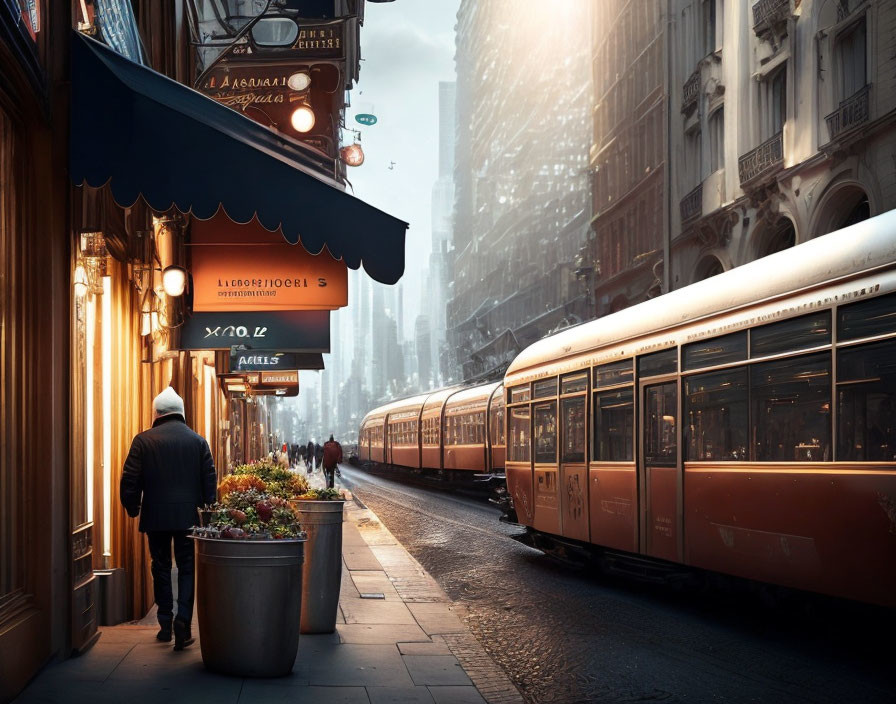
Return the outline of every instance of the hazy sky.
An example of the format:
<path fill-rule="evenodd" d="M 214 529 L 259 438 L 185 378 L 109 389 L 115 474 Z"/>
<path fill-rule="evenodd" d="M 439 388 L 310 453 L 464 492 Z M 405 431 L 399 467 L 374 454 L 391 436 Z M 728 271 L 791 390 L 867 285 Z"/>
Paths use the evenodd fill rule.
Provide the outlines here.
<path fill-rule="evenodd" d="M 405 336 L 410 335 L 419 307 L 422 266 L 428 261 L 431 239 L 431 189 L 437 177 L 438 159 L 438 82 L 455 80 L 454 59 L 454 29 L 459 0 L 397 0 L 392 3 L 366 3 L 365 23 L 361 31 L 361 66 L 359 82 L 351 92 L 352 106 L 346 112 L 346 126 L 362 130 L 361 142 L 365 152 L 365 163 L 360 167 L 347 170 L 355 195 L 386 212 L 410 223 L 406 248 L 406 272 L 403 279 Z M 366 127 L 355 122 L 355 113 L 372 111 L 379 120 L 375 126 Z"/>

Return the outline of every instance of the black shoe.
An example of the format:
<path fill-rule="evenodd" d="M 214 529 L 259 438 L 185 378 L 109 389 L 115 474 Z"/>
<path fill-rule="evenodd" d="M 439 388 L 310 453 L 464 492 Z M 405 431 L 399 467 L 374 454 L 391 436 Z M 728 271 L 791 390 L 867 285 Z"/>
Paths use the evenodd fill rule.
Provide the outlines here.
<path fill-rule="evenodd" d="M 156 637 L 160 642 L 170 642 L 172 639 L 172 619 L 168 619 L 164 621 L 160 620 L 160 629 Z"/>
<path fill-rule="evenodd" d="M 189 623 L 179 618 L 175 618 L 173 626 L 175 643 L 174 647 L 174 651 L 178 651 L 182 650 L 187 646 L 193 643 L 195 639 L 191 636 L 191 627 Z"/>

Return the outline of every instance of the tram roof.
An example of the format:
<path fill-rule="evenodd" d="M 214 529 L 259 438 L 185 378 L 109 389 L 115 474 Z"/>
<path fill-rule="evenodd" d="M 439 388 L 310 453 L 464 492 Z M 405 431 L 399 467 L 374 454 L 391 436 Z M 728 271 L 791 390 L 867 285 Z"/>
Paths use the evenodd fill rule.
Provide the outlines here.
<path fill-rule="evenodd" d="M 493 393 L 504 382 L 495 382 L 468 388 L 461 390 L 451 396 L 446 403 L 446 412 L 456 409 L 460 406 L 475 405 L 487 405 Z"/>
<path fill-rule="evenodd" d="M 874 269 L 896 261 L 896 209 L 749 263 L 642 303 L 539 340 L 525 349 L 511 362 L 504 378 L 508 383 L 514 375 L 535 367 L 579 355 L 602 347 L 669 329 Z"/>

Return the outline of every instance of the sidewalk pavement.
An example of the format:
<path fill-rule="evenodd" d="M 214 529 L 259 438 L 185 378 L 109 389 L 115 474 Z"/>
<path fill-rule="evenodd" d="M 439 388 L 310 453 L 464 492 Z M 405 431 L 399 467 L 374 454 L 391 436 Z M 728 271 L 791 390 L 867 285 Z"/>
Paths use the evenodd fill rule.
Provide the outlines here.
<path fill-rule="evenodd" d="M 336 634 L 300 636 L 298 656 L 292 674 L 284 678 L 256 679 L 220 676 L 203 668 L 197 627 L 194 621 L 195 644 L 176 654 L 170 644 L 157 643 L 155 619 L 101 629 L 100 641 L 84 655 L 47 666 L 15 701 L 23 704 L 37 702 L 101 704 L 107 702 L 216 704 L 278 702 L 344 704 L 514 704 L 524 702 L 518 691 L 463 624 L 464 609 L 451 601 L 434 580 L 365 506 L 352 499 L 346 502 L 343 542 L 343 571 Z"/>

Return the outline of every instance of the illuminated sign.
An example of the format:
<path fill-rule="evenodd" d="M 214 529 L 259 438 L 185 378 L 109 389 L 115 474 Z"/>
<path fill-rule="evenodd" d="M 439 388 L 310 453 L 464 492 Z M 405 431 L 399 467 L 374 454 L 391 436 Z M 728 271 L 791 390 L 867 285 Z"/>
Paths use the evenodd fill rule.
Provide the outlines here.
<path fill-rule="evenodd" d="M 301 245 L 289 245 L 280 234 L 267 231 L 256 221 L 243 225 L 232 222 L 224 213 L 205 221 L 195 219 L 192 226 L 191 251 L 191 271 L 193 279 L 193 310 L 199 312 L 300 310 L 333 310 L 347 305 L 347 269 L 345 263 L 334 259 L 326 252 L 316 255 L 309 254 Z"/>
<path fill-rule="evenodd" d="M 180 343 L 172 349 L 193 350 L 229 349 L 235 345 L 243 344 L 285 351 L 328 353 L 330 349 L 329 311 L 278 311 L 274 312 L 205 312 L 193 313 L 180 328 Z"/>

